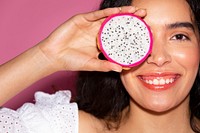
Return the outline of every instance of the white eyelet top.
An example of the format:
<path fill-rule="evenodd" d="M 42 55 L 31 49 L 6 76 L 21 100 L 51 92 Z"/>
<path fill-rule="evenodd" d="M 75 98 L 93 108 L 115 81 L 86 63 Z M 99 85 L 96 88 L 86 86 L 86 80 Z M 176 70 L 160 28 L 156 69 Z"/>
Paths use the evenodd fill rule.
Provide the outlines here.
<path fill-rule="evenodd" d="M 69 91 L 59 91 L 52 95 L 42 92 L 36 92 L 35 95 L 35 104 L 30 103 L 26 103 L 21 107 L 15 111 L 7 108 L 4 108 L 0 109 L 0 133 L 78 133 L 78 108 L 76 103 L 70 103 L 71 96 L 71 92 Z"/>

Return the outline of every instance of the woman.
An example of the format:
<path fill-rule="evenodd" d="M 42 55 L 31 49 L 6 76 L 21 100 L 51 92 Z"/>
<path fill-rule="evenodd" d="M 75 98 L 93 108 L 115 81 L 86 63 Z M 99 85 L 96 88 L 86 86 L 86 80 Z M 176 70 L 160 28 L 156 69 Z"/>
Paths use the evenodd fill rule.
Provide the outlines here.
<path fill-rule="evenodd" d="M 86 14 L 76 15 L 59 27 L 48 37 L 39 44 L 19 56 L 11 61 L 1 66 L 0 70 L 1 98 L 1 104 L 20 91 L 27 86 L 43 77 L 60 70 L 81 71 L 117 71 L 112 73 L 91 72 L 89 73 L 85 72 L 80 75 L 77 100 L 79 112 L 75 103 L 69 103 L 70 96 L 69 92 L 59 92 L 54 95 L 45 94 L 40 92 L 36 94 L 36 104 L 26 104 L 15 112 L 5 108 L 1 110 L 1 119 L 0 123 L 2 131 L 12 132 L 13 130 L 16 132 L 64 132 L 95 133 L 99 132 L 112 133 L 158 133 L 186 133 L 199 132 L 199 93 L 199 62 L 200 58 L 199 49 L 199 23 L 199 15 L 200 3 L 196 0 L 167 0 L 138 0 L 128 1 L 124 0 L 112 1 L 104 0 L 101 9 L 109 7 L 121 7 L 119 8 L 111 8 Z M 154 42 L 151 55 L 139 66 L 123 71 L 121 66 L 109 62 L 105 60 L 98 60 L 99 52 L 96 45 L 96 36 L 102 21 L 109 15 L 122 12 L 128 12 L 136 14 L 145 20 L 152 30 Z M 98 78 L 96 82 L 93 77 Z M 123 5 L 132 5 L 127 7 Z M 120 74 L 115 72 L 121 72 Z"/>
<path fill-rule="evenodd" d="M 154 34 L 154 40 L 156 34 L 160 34 L 160 37 L 164 38 L 154 42 L 154 50 L 162 53 L 159 54 L 163 54 L 167 48 L 166 53 L 170 55 L 169 57 L 165 55 L 156 55 L 158 59 L 156 63 L 156 57 L 152 56 L 154 53 L 153 51 L 151 55 L 147 60 L 147 64 L 144 63 L 143 65 L 136 68 L 132 68 L 132 77 L 127 70 L 123 73 L 121 77 L 125 77 L 126 74 L 127 80 L 121 82 L 119 74 L 111 72 L 112 73 L 86 72 L 82 72 L 79 79 L 78 86 L 78 92 L 80 96 L 78 96 L 78 100 L 79 108 L 80 109 L 92 114 L 98 118 L 103 119 L 108 121 L 107 124 L 108 128 L 118 127 L 123 116 L 121 113 L 121 111 L 131 107 L 130 101 L 130 97 L 133 98 L 134 106 L 131 108 L 136 108 L 135 106 L 139 106 L 144 109 L 153 111 L 153 113 L 160 114 L 164 112 L 170 112 L 169 110 L 178 104 L 180 104 L 188 93 L 189 89 L 182 98 L 178 101 L 179 93 L 183 93 L 183 89 L 181 92 L 171 92 L 169 99 L 164 99 L 164 93 L 160 96 L 163 96 L 159 99 L 159 95 L 150 93 L 150 97 L 148 97 L 147 92 L 143 90 L 136 90 L 138 84 L 139 84 L 134 73 L 140 73 L 146 70 L 148 70 L 144 73 L 147 73 L 151 76 L 145 76 L 145 82 L 153 81 L 158 83 L 158 81 L 162 82 L 162 77 L 154 73 L 159 73 L 159 69 L 163 71 L 162 69 L 167 69 L 164 71 L 169 71 L 167 65 L 168 65 L 170 68 L 170 64 L 179 69 L 182 67 L 177 66 L 171 62 L 173 58 L 178 57 L 173 55 L 179 53 L 177 47 L 173 47 L 174 51 L 170 51 L 170 47 L 160 48 L 155 45 L 165 45 L 168 43 L 163 41 L 166 37 L 170 37 L 175 40 L 175 36 L 161 36 L 163 34 L 167 34 L 167 30 L 162 30 L 163 33 L 159 32 L 160 28 L 157 25 L 161 23 L 160 18 L 167 18 L 168 14 L 160 13 L 160 9 L 156 8 L 159 3 L 155 3 L 154 6 L 150 5 L 155 10 L 154 15 L 151 19 L 153 18 L 152 23 L 156 23 L 155 29 L 158 28 L 158 31 L 154 30 L 150 24 Z M 190 110 L 190 122 L 191 126 L 195 131 L 199 131 L 196 118 L 199 118 L 199 107 L 200 97 L 199 88 L 199 71 L 194 84 L 191 80 L 185 79 L 185 83 L 193 85 L 192 89 L 190 92 Z M 199 22 L 200 17 L 198 12 L 200 7 L 198 3 L 196 3 L 196 7 L 194 6 L 196 1 L 188 1 L 194 11 L 196 19 L 198 28 L 200 27 Z M 175 34 L 183 30 L 179 29 L 172 29 L 168 31 L 168 34 L 172 33 L 177 36 L 177 41 L 179 37 L 180 42 L 176 44 L 181 44 L 188 39 L 190 39 L 185 36 L 180 34 Z M 118 5 L 112 5 L 111 1 L 109 6 L 107 1 L 102 4 L 102 9 L 110 6 L 120 6 Z M 163 108 L 158 102 L 169 102 L 167 108 Z M 145 83 L 146 88 L 156 89 L 156 87 L 163 87 L 161 86 L 156 86 L 148 85 Z M 166 72 L 163 77 L 167 83 L 170 74 Z M 128 87 L 122 85 L 128 84 L 128 79 L 130 83 L 131 81 L 132 90 L 128 90 Z M 167 1 L 166 4 L 174 4 L 176 7 L 175 1 L 171 2 Z M 174 23 L 178 26 L 178 19 L 176 16 Z M 173 13 L 175 12 L 171 7 L 171 11 L 174 15 L 183 16 Z M 115 123 L 115 125 L 109 124 L 110 120 Z M 149 2 L 145 1 L 140 3 L 140 5 L 144 4 Z M 149 68 L 152 66 L 148 64 L 154 64 L 156 67 Z M 165 63 L 165 56 L 172 59 L 166 59 Z M 181 61 L 185 61 L 190 64 L 192 64 L 184 59 Z M 99 107 L 105 107 L 101 108 L 101 112 L 99 112 Z M 177 64 L 182 64 L 184 67 L 183 63 L 178 62 Z M 153 1 L 148 1 L 152 4 L 153 4 Z M 163 66 L 162 67 L 162 63 L 167 64 Z M 157 17 L 158 21 L 159 22 L 155 22 Z M 147 18 L 149 14 L 147 11 Z M 197 38 L 198 38 L 198 33 L 196 34 Z M 190 57 L 189 60 L 194 59 Z M 138 88 L 144 88 L 142 87 L 138 86 Z M 128 113 L 131 112 L 129 108 Z M 133 117 L 137 119 L 138 121 L 138 117 Z M 173 73 L 171 76 L 174 78 Z M 181 10 L 180 13 L 184 13 Z M 181 43 L 181 37 L 183 42 Z M 168 86 L 162 86 L 167 88 Z M 128 94 L 127 91 L 131 91 Z M 172 45 L 172 40 L 170 42 Z M 157 104 L 156 106 L 152 104 Z M 124 4 L 128 4 L 129 2 Z M 166 11 L 167 13 L 170 11 Z M 157 63 L 161 63 L 161 67 L 160 64 Z M 98 97 L 96 96 L 98 93 Z M 107 81 L 110 80 L 110 82 Z M 189 98 L 189 96 L 186 97 Z"/>

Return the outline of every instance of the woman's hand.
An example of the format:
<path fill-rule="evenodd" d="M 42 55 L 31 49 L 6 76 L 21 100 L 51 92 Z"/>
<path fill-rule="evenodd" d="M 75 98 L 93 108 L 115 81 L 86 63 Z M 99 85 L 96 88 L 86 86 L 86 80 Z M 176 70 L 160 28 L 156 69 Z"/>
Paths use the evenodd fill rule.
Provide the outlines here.
<path fill-rule="evenodd" d="M 11 60 L 4 64 L 0 65 L 0 101 L 0 105 L 1 105 L 21 91 L 35 82 L 57 71 L 64 70 L 70 70 L 105 71 L 111 71 L 111 70 L 119 72 L 122 70 L 122 67 L 118 65 L 105 60 L 98 59 L 98 55 L 100 51 L 98 51 L 96 39 L 98 34 L 99 29 L 103 20 L 108 16 L 112 14 L 123 12 L 127 12 L 134 13 L 139 16 L 144 17 L 146 13 L 145 10 L 138 10 L 133 7 L 122 7 L 120 8 L 111 8 L 103 10 L 93 12 L 85 14 L 81 14 L 73 17 L 64 23 L 60 26 L 45 39 L 35 46 L 29 49 L 15 58 Z"/>
<path fill-rule="evenodd" d="M 73 17 L 59 27 L 46 39 L 42 43 L 38 45 L 42 51 L 56 69 L 61 70 L 76 70 L 99 71 L 111 71 L 111 70 L 120 72 L 122 69 L 122 67 L 118 65 L 105 60 L 99 60 L 98 58 L 99 52 L 97 46 L 97 37 L 99 29 L 103 20 L 110 15 L 117 13 L 124 12 L 136 13 L 142 16 L 141 11 L 136 11 L 137 9 L 131 6 L 126 7 L 116 8 L 110 8 L 84 14 L 77 15 Z"/>

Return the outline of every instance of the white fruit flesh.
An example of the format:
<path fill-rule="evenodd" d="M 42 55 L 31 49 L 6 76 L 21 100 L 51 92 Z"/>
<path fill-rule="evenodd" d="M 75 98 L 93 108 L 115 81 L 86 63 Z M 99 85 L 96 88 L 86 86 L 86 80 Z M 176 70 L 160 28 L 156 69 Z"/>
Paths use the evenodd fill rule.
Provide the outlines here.
<path fill-rule="evenodd" d="M 102 25 L 100 32 L 99 40 L 100 42 L 100 49 L 103 53 L 107 59 L 118 64 L 128 67 L 134 66 L 140 64 L 147 57 L 151 50 L 152 41 L 151 34 L 151 33 L 146 23 L 136 16 L 132 14 L 117 14 L 119 15 L 114 15 L 106 19 Z"/>

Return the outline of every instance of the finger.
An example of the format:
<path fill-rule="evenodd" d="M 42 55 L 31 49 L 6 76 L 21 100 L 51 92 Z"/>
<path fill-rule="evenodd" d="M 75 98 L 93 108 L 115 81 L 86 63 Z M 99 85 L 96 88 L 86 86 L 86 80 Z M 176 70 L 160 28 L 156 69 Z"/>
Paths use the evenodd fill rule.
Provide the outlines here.
<path fill-rule="evenodd" d="M 125 6 L 123 7 L 119 7 L 120 13 L 133 13 L 138 16 L 142 18 L 144 18 L 147 14 L 146 9 L 138 9 L 137 7 L 129 6 Z M 99 21 L 102 23 L 105 19 L 105 18 Z"/>
<path fill-rule="evenodd" d="M 113 14 L 121 12 L 119 11 L 121 10 L 117 7 L 115 8 L 109 8 L 101 10 L 99 10 L 85 14 L 84 15 L 83 17 L 87 20 L 90 21 L 95 21 L 109 16 Z"/>
<path fill-rule="evenodd" d="M 119 7 L 121 13 L 133 13 L 138 9 L 136 7 L 130 6 L 122 6 L 124 7 Z"/>
<path fill-rule="evenodd" d="M 146 9 L 139 9 L 137 10 L 136 10 L 134 14 L 143 18 L 144 17 L 147 15 Z"/>
<path fill-rule="evenodd" d="M 105 72 L 112 71 L 120 72 L 122 71 L 122 67 L 120 65 L 113 63 L 110 62 L 105 60 L 92 59 L 86 64 L 88 65 L 84 67 L 89 69 L 87 70 L 97 71 L 101 71 Z"/>

